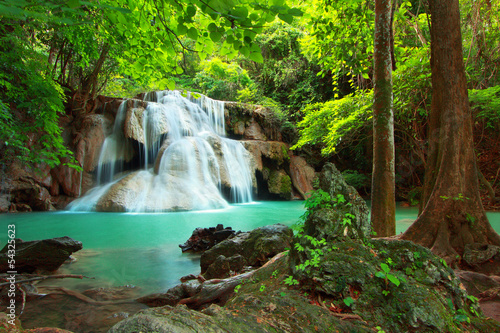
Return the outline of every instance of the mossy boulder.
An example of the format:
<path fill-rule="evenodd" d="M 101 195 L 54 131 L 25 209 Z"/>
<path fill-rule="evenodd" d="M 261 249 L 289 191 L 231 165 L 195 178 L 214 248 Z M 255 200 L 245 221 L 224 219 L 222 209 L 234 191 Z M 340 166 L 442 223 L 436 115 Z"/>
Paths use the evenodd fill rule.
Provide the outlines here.
<path fill-rule="evenodd" d="M 365 244 L 358 240 L 333 243 L 322 247 L 323 255 L 317 256 L 317 262 L 302 269 L 297 265 L 292 268 L 295 272 L 294 276 L 301 279 L 302 285 L 312 293 L 319 293 L 341 308 L 345 308 L 344 299 L 349 297 L 353 302 L 349 309 L 365 320 L 383 328 L 387 332 L 459 332 L 463 330 L 481 332 L 480 308 L 473 298 L 468 297 L 464 287 L 451 269 L 428 249 L 407 241 L 371 240 Z M 498 323 L 490 322 L 487 324 L 499 328 Z"/>
<path fill-rule="evenodd" d="M 277 195 L 283 199 L 287 200 L 291 200 L 292 196 L 292 186 L 291 179 L 284 170 L 273 170 L 265 169 L 264 175 L 264 179 L 267 179 L 268 185 L 268 189 L 269 193 Z"/>
<path fill-rule="evenodd" d="M 245 266 L 259 266 L 270 258 L 290 247 L 293 234 L 291 229 L 284 225 L 280 224 L 276 224 L 255 229 L 250 232 L 243 232 L 221 242 L 203 253 L 200 260 L 201 272 L 204 273 L 209 272 L 209 278 L 219 277 L 224 277 L 231 270 L 236 270 Z M 224 272 L 221 276 L 217 276 L 217 271 Z M 217 267 L 226 267 L 222 270 L 218 269 Z M 215 267 L 209 268 L 213 265 Z"/>

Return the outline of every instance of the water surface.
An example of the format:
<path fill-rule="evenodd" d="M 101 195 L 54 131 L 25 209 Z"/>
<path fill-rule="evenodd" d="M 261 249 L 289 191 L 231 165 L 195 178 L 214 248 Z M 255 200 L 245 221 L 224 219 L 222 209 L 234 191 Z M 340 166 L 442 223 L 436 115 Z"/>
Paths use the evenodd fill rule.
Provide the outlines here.
<path fill-rule="evenodd" d="M 7 239 L 7 224 L 16 223 L 16 237 L 25 240 L 32 240 L 68 236 L 82 242 L 84 248 L 74 254 L 76 261 L 61 268 L 61 273 L 81 274 L 94 277 L 94 280 L 82 280 L 64 279 L 56 283 L 76 290 L 83 290 L 95 287 L 134 285 L 141 289 L 143 294 L 163 291 L 179 283 L 179 278 L 185 275 L 200 272 L 198 255 L 182 253 L 178 245 L 185 242 L 196 227 L 212 227 L 218 224 L 231 227 L 235 230 L 248 231 L 261 226 L 280 223 L 290 226 L 295 223 L 304 212 L 303 201 L 289 202 L 258 202 L 247 204 L 232 205 L 228 208 L 219 210 L 166 213 L 144 213 L 50 212 L 7 214 L 0 215 L 0 230 L 6 230 L 0 234 L 0 246 L 3 247 Z M 403 232 L 417 216 L 417 209 L 399 207 L 396 214 L 397 226 L 397 233 Z M 496 232 L 500 232 L 500 213 L 487 213 Z M 50 285 L 57 282 L 52 280 Z"/>

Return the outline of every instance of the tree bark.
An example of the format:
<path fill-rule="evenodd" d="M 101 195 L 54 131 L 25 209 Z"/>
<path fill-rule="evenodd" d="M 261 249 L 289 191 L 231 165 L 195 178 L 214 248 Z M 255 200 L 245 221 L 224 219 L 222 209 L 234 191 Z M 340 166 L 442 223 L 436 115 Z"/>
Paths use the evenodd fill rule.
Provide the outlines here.
<path fill-rule="evenodd" d="M 392 0 L 375 0 L 374 70 L 374 94 L 373 117 L 373 158 L 371 216 L 372 225 L 377 237 L 385 237 L 395 235 L 395 193 L 394 138 L 393 104 L 392 85 L 392 71 L 391 40 L 392 36 L 391 22 Z"/>
<path fill-rule="evenodd" d="M 429 129 L 429 155 L 427 161 L 419 216 L 401 238 L 411 240 L 429 248 L 436 254 L 446 259 L 448 263 L 452 263 L 463 254 L 465 245 L 471 243 L 486 243 L 500 245 L 500 236 L 491 228 L 480 199 L 475 155 L 473 143 L 472 120 L 467 93 L 465 71 L 463 62 L 459 7 L 459 0 L 430 0 L 431 22 L 431 47 L 432 95 Z"/>

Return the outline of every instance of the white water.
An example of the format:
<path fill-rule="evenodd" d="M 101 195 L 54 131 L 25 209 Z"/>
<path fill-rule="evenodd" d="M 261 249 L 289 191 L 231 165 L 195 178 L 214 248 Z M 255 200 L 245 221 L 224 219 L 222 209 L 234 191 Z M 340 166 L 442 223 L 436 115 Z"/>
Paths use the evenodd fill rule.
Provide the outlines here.
<path fill-rule="evenodd" d="M 71 210 L 132 211 L 136 212 L 147 211 L 193 210 L 223 208 L 229 206 L 221 192 L 221 188 L 230 188 L 230 201 L 238 203 L 252 202 L 252 172 L 250 168 L 250 156 L 241 143 L 225 137 L 224 102 L 212 100 L 202 95 L 196 99 L 190 96 L 184 97 L 177 91 L 162 91 L 145 95 L 146 109 L 138 109 L 138 103 L 128 103 L 124 101 L 118 110 L 112 132 L 105 140 L 101 150 L 97 171 L 98 186 L 90 191 L 83 197 L 74 201 L 67 208 Z M 140 170 L 125 170 L 127 163 L 140 166 Z M 136 127 L 130 124 L 136 118 Z"/>

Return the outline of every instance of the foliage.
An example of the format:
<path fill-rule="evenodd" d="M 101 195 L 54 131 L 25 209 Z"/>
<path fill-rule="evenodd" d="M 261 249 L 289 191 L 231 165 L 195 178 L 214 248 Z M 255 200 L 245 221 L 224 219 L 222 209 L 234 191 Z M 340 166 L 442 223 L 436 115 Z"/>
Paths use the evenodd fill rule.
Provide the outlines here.
<path fill-rule="evenodd" d="M 347 184 L 348 184 L 354 187 L 358 191 L 363 188 L 369 185 L 370 181 L 370 178 L 364 174 L 359 173 L 357 170 L 351 170 L 347 169 L 342 172 L 342 174 Z"/>
<path fill-rule="evenodd" d="M 345 148 L 363 144 L 366 139 L 366 128 L 370 126 L 369 120 L 371 119 L 371 106 L 374 92 L 370 91 L 344 97 L 344 98 L 323 103 L 317 103 L 307 106 L 304 110 L 304 119 L 298 123 L 301 136 L 298 142 L 290 149 L 296 149 L 308 144 L 322 144 L 322 153 L 326 155 L 336 152 L 340 148 Z"/>
<path fill-rule="evenodd" d="M 500 123 L 500 85 L 495 86 L 480 90 L 469 90 L 469 100 L 476 117 L 476 119 L 485 123 L 486 128 L 498 132 L 500 129 L 499 125 Z"/>
<path fill-rule="evenodd" d="M 58 125 L 59 114 L 64 112 L 63 101 L 63 93 L 60 87 L 47 76 L 43 55 L 38 52 L 35 45 L 27 43 L 21 38 L 14 37 L 15 35 L 22 37 L 25 32 L 20 28 L 4 22 L 0 25 L 0 113 L 0 147 L 1 155 L 0 162 L 5 163 L 17 160 L 28 166 L 34 167 L 44 162 L 52 167 L 60 163 L 61 158 L 70 156 L 71 152 L 64 146 L 61 130 Z M 14 29 L 10 34 L 6 34 L 6 30 Z"/>
<path fill-rule="evenodd" d="M 304 35 L 304 29 L 296 25 L 290 26 L 279 21 L 275 21 L 259 35 L 255 39 L 262 50 L 263 58 L 263 64 L 250 63 L 246 64 L 263 95 L 279 103 L 287 117 L 292 120 L 297 120 L 301 118 L 300 111 L 306 104 L 325 101 L 333 96 L 331 80 L 327 78 L 322 78 L 317 75 L 320 70 L 318 65 L 308 60 L 302 53 L 299 41 Z"/>
<path fill-rule="evenodd" d="M 223 61 L 217 57 L 201 62 L 201 70 L 196 75 L 193 81 L 194 88 L 199 90 L 202 93 L 212 98 L 220 100 L 226 100 L 233 101 L 237 99 L 240 91 L 254 84 L 253 83 L 246 70 L 242 69 L 238 64 L 233 62 L 229 63 Z"/>
<path fill-rule="evenodd" d="M 480 1 L 466 0 L 460 2 L 460 8 L 462 20 L 464 64 L 465 64 L 469 88 L 478 89 L 482 89 L 500 84 L 500 3 L 497 1 Z"/>
<path fill-rule="evenodd" d="M 306 12 L 308 32 L 301 41 L 304 50 L 308 57 L 316 60 L 323 69 L 323 76 L 328 71 L 332 71 L 335 78 L 349 77 L 352 86 L 362 86 L 363 79 L 368 79 L 368 75 L 371 68 L 371 55 L 373 51 L 374 20 L 373 3 L 366 1 L 336 1 L 316 0 L 307 4 Z"/>

